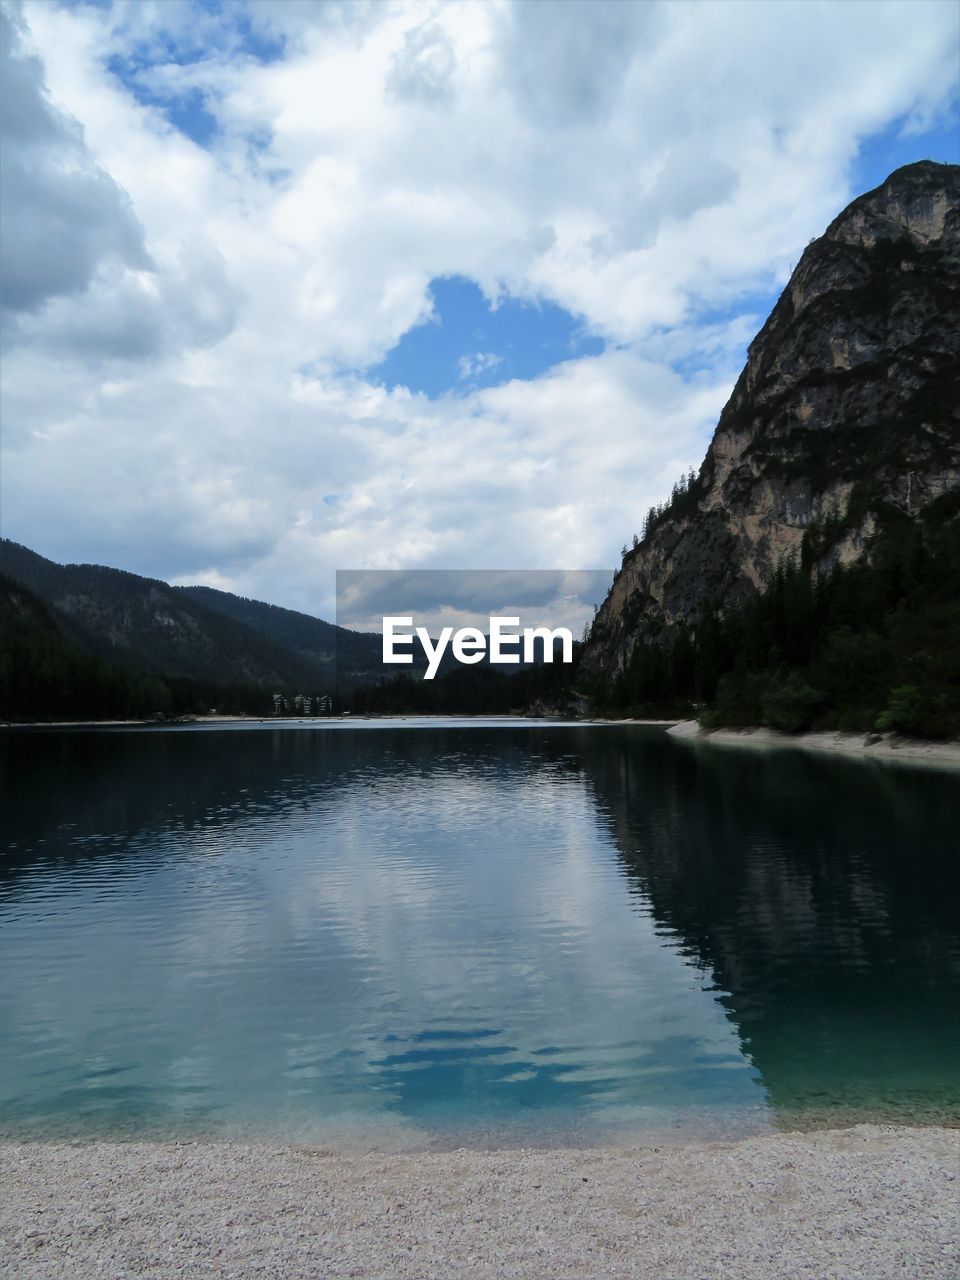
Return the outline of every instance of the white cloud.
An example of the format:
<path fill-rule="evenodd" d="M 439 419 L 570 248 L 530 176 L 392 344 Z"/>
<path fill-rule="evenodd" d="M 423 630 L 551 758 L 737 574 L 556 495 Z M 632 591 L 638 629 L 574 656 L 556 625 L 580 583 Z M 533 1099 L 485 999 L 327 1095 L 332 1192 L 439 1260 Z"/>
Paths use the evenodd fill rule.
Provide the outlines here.
<path fill-rule="evenodd" d="M 26 130 L 16 157 L 31 183 L 14 198 L 38 216 L 8 223 L 5 239 L 31 310 L 21 312 L 4 373 L 4 532 L 55 556 L 103 560 L 146 572 L 209 581 L 313 611 L 330 610 L 335 567 L 575 566 L 607 563 L 681 471 L 698 463 L 751 333 L 763 318 L 740 298 L 781 283 L 800 249 L 851 198 L 850 169 L 859 141 L 905 116 L 911 126 L 939 118 L 955 86 L 956 11 L 952 3 L 647 5 L 456 3 L 232 6 L 227 20 L 183 3 L 66 7 L 30 0 L 21 8 L 25 49 L 11 46 L 34 118 L 70 155 L 71 188 L 41 162 L 50 144 Z M 570 361 L 538 379 L 431 400 L 367 385 L 362 373 L 430 312 L 429 280 L 455 274 L 475 279 L 488 294 L 553 299 L 617 346 L 602 357 Z M 219 132 L 204 150 L 112 74 L 109 59 L 140 68 L 136 83 L 153 94 L 198 91 Z M 461 377 L 472 378 L 498 356 L 482 349 L 462 353 Z M 278 57 L 258 60 L 256 40 L 269 40 Z"/>
<path fill-rule="evenodd" d="M 123 189 L 90 157 L 79 123 L 53 108 L 45 91 L 42 63 L 22 50 L 22 27 L 13 11 L 0 10 L 0 116 L 2 123 L 0 194 L 3 235 L 0 251 L 0 281 L 5 318 L 39 310 L 52 298 L 80 295 L 102 267 L 149 269 L 150 262 L 143 243 L 143 233 Z"/>
<path fill-rule="evenodd" d="M 460 379 L 465 380 L 493 370 L 503 362 L 503 356 L 490 352 L 478 352 L 467 354 L 459 358 L 458 365 Z"/>

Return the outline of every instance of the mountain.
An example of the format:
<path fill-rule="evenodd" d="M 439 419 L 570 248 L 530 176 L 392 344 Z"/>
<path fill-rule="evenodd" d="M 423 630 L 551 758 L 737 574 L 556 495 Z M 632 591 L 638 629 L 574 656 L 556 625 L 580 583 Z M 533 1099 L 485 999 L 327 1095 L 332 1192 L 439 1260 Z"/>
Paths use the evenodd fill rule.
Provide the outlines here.
<path fill-rule="evenodd" d="M 212 684 L 301 691 L 311 694 L 331 688 L 336 629 L 316 620 L 317 636 L 330 637 L 326 649 L 304 652 L 285 644 L 263 630 L 229 615 L 224 608 L 214 609 L 190 593 L 162 582 L 103 566 L 57 564 L 8 539 L 0 541 L 0 567 L 6 576 L 25 587 L 43 601 L 62 636 L 80 649 L 99 658 L 167 677 L 202 681 Z M 237 601 L 237 606 L 253 606 L 255 602 Z"/>
<path fill-rule="evenodd" d="M 956 521 L 960 483 L 960 166 L 921 162 L 898 169 L 878 188 L 854 200 L 804 252 L 786 288 L 748 352 L 747 363 L 722 414 L 699 473 L 677 484 L 670 502 L 648 513 L 642 540 L 627 555 L 594 621 L 584 655 L 584 671 L 608 680 L 628 671 L 636 651 L 650 645 L 669 648 L 683 632 L 692 645 L 705 617 L 729 616 L 772 587 L 785 565 L 800 564 L 813 581 L 823 582 L 836 569 L 873 564 L 890 535 L 903 540 L 905 525 L 927 530 Z"/>
<path fill-rule="evenodd" d="M 528 671 L 525 664 L 499 671 L 460 668 L 447 651 L 441 664 L 441 679 L 424 685 L 425 658 L 421 651 L 401 673 L 383 666 L 381 636 L 341 628 L 308 615 L 203 586 L 172 587 L 163 582 L 103 566 L 57 564 L 14 542 L 1 540 L 0 565 L 16 598 L 0 603 L 0 624 L 15 606 L 23 617 L 0 638 L 0 716 L 12 719 L 145 716 L 160 713 L 181 714 L 213 705 L 232 714 L 240 710 L 260 715 L 273 711 L 272 692 L 290 695 L 335 692 L 338 706 L 360 710 L 507 710 L 554 691 L 562 668 Z M 22 673 L 9 687 L 3 685 L 5 671 Z M 43 671 L 58 673 L 47 688 Z"/>
<path fill-rule="evenodd" d="M 204 586 L 174 587 L 177 593 L 246 626 L 309 662 L 329 667 L 335 658 L 343 674 L 370 673 L 380 674 L 382 670 L 382 643 L 379 635 L 352 631 L 299 612 Z"/>
<path fill-rule="evenodd" d="M 206 608 L 239 622 L 303 657 L 316 662 L 327 663 L 336 650 L 338 629 L 332 624 L 302 613 L 204 586 L 186 586 L 173 588 L 179 596 L 198 602 Z"/>
<path fill-rule="evenodd" d="M 61 718 L 129 718 L 167 712 L 171 705 L 170 691 L 159 679 L 106 662 L 84 651 L 64 636 L 52 613 L 40 599 L 21 584 L 0 573 L 0 718 L 18 720 Z"/>

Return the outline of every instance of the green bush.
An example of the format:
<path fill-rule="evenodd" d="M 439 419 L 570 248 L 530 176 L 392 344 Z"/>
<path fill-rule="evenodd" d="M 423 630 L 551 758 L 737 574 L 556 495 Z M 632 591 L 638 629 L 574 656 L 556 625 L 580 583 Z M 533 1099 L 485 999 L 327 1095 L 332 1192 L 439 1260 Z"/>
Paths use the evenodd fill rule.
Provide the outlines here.
<path fill-rule="evenodd" d="M 806 683 L 798 673 L 794 671 L 768 688 L 762 700 L 763 723 L 773 728 L 792 733 L 800 732 L 810 727 L 817 712 L 824 702 L 823 694 Z"/>
<path fill-rule="evenodd" d="M 922 714 L 924 698 L 919 689 L 913 685 L 904 685 L 892 690 L 887 707 L 876 720 L 876 728 L 881 731 L 896 730 L 909 733 L 917 720 Z"/>
<path fill-rule="evenodd" d="M 960 729 L 960 712 L 958 712 L 956 694 L 952 699 L 948 690 L 922 689 L 914 685 L 902 685 L 891 690 L 887 707 L 877 718 L 876 729 L 883 731 L 892 730 L 906 734 L 927 738 L 943 738 L 955 735 Z"/>
<path fill-rule="evenodd" d="M 698 716 L 701 726 L 708 729 L 719 727 L 753 727 L 761 723 L 763 702 L 768 688 L 769 678 L 766 673 L 749 672 L 741 668 L 722 677 L 718 684 L 716 696 L 712 705 Z"/>

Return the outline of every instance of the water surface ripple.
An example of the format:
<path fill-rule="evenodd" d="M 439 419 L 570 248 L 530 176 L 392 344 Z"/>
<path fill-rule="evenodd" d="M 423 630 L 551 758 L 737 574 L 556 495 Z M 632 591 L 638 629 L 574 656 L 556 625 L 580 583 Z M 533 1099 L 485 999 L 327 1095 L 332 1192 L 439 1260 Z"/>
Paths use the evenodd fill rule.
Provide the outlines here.
<path fill-rule="evenodd" d="M 956 1120 L 960 1053 L 960 865 L 951 774 L 790 752 L 742 753 L 675 742 L 657 728 L 455 723 L 0 734 L 4 823 L 0 867 L 0 1133 L 38 1136 L 244 1134 L 404 1144 L 626 1140 L 642 1133 L 727 1134 L 855 1119 Z"/>

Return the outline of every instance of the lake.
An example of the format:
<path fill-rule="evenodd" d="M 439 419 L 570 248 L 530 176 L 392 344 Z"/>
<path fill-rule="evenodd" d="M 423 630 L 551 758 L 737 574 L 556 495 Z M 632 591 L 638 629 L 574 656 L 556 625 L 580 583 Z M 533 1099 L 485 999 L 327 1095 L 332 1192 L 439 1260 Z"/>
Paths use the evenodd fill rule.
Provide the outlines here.
<path fill-rule="evenodd" d="M 960 1113 L 960 841 L 956 773 L 787 750 L 734 750 L 674 740 L 659 728 L 446 720 L 5 732 L 0 735 L 4 824 L 0 844 L 0 1133 L 7 1136 L 262 1136 L 385 1146 L 617 1142 L 647 1136 L 718 1136 L 862 1120 L 955 1123 Z"/>

